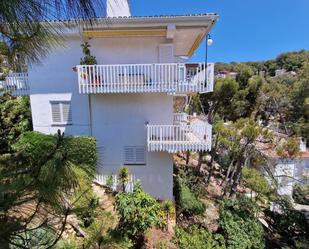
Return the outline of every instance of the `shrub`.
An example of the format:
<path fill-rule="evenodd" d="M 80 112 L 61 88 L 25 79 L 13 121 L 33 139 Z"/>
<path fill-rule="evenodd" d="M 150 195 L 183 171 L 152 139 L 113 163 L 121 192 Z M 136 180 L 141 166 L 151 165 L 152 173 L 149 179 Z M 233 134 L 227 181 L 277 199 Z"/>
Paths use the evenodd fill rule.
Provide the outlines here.
<path fill-rule="evenodd" d="M 191 214 L 199 215 L 204 213 L 206 209 L 205 204 L 201 202 L 198 198 L 190 189 L 186 184 L 180 181 L 178 184 L 178 204 L 182 211 L 186 213 Z"/>
<path fill-rule="evenodd" d="M 73 240 L 71 239 L 67 240 L 62 240 L 56 245 L 56 249 L 78 249 L 77 243 Z"/>
<path fill-rule="evenodd" d="M 138 182 L 134 188 L 134 192 L 130 193 L 121 192 L 116 195 L 116 209 L 119 215 L 119 228 L 122 232 L 124 234 L 129 236 L 129 238 L 136 239 L 141 236 L 143 236 L 143 233 L 150 227 L 154 225 L 162 225 L 161 208 L 158 202 L 154 199 L 147 193 L 142 190 L 141 186 Z"/>
<path fill-rule="evenodd" d="M 29 97 L 17 97 L 19 98 L 14 97 L 9 94 L 5 94 L 0 97 L 0 152 L 5 153 L 11 150 L 11 147 L 16 141 L 24 132 L 32 130 L 32 125 L 30 105 Z"/>
<path fill-rule="evenodd" d="M 298 248 L 309 248 L 309 222 L 306 216 L 305 212 L 299 211 L 294 209 L 288 198 L 280 198 L 275 204 L 280 207 L 280 212 L 274 212 L 270 210 L 265 210 L 266 217 L 271 221 L 267 223 L 270 225 L 272 231 L 281 235 L 282 241 L 286 243 L 291 246 Z M 300 244 L 305 244 L 305 246 L 296 246 Z"/>
<path fill-rule="evenodd" d="M 249 198 L 245 197 L 240 197 L 239 199 L 233 200 L 225 200 L 223 201 L 220 209 L 219 228 L 220 231 L 224 237 L 226 242 L 226 247 L 229 249 L 245 249 L 249 248 L 256 249 L 260 249 L 265 248 L 264 235 L 263 228 L 261 224 L 255 216 L 256 211 L 257 207 Z"/>
<path fill-rule="evenodd" d="M 305 186 L 301 186 L 297 184 L 293 188 L 293 199 L 296 203 L 304 205 L 309 205 L 309 185 Z"/>
<path fill-rule="evenodd" d="M 207 229 L 203 228 L 198 228 L 198 227 L 194 225 L 190 227 L 189 227 L 186 232 L 184 229 L 178 228 L 175 229 L 175 235 L 173 239 L 173 243 L 180 249 L 226 249 L 224 239 L 220 234 L 214 234 L 210 233 Z"/>
<path fill-rule="evenodd" d="M 91 137 L 66 137 L 66 143 L 68 155 L 71 159 L 74 164 L 84 164 L 90 166 L 91 166 L 91 168 L 95 169 L 97 165 L 97 157 L 96 142 L 95 138 Z"/>

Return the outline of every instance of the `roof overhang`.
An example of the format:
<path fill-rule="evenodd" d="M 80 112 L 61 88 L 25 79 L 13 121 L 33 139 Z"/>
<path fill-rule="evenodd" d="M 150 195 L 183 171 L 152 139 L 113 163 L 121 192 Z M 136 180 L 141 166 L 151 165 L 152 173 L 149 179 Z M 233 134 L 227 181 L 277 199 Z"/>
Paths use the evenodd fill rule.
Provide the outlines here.
<path fill-rule="evenodd" d="M 61 22 L 68 26 L 72 26 L 76 27 L 75 32 L 70 31 L 67 35 L 79 34 L 86 38 L 106 38 L 115 37 L 119 38 L 124 37 L 164 37 L 169 40 L 174 44 L 176 56 L 191 56 L 199 45 L 207 33 L 209 33 L 211 29 L 218 19 L 218 14 L 200 14 L 198 15 L 176 16 L 159 16 L 137 17 L 104 18 L 95 19 L 90 22 L 86 21 L 66 20 Z M 60 22 L 54 21 L 55 24 Z"/>

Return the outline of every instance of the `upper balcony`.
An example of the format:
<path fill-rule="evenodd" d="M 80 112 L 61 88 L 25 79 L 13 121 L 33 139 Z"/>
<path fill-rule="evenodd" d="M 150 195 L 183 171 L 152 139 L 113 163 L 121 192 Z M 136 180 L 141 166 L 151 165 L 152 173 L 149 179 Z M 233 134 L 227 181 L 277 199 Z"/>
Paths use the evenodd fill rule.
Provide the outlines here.
<path fill-rule="evenodd" d="M 4 92 L 8 92 L 12 94 L 14 96 L 26 96 L 30 94 L 30 88 L 28 80 L 28 74 L 26 73 L 10 73 L 6 78 L 4 81 L 0 81 L 0 94 Z"/>
<path fill-rule="evenodd" d="M 214 63 L 208 63 L 206 68 L 206 63 L 192 63 L 188 64 L 182 63 L 165 63 L 163 64 L 130 64 L 108 65 L 80 65 L 76 66 L 77 76 L 78 74 L 79 93 L 86 94 L 113 93 L 166 93 L 170 94 L 198 92 L 209 92 L 213 91 L 214 75 Z"/>
<path fill-rule="evenodd" d="M 204 151 L 211 150 L 212 132 L 212 126 L 206 122 L 203 118 L 200 117 L 190 116 L 184 113 L 178 113 L 174 115 L 174 121 L 173 125 L 147 125 L 147 141 L 148 151 L 166 151 L 170 153 L 181 151 Z"/>

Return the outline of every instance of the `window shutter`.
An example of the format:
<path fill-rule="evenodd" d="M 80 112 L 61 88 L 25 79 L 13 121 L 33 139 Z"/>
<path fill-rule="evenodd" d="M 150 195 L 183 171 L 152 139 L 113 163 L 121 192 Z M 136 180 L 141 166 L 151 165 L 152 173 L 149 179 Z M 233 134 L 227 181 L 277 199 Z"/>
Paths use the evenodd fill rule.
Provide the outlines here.
<path fill-rule="evenodd" d="M 124 164 L 131 165 L 146 164 L 145 151 L 145 147 L 139 146 L 133 147 L 135 146 L 126 146 L 128 147 L 124 147 Z"/>
<path fill-rule="evenodd" d="M 62 105 L 62 110 L 63 122 L 69 124 L 73 123 L 72 122 L 71 106 L 69 102 L 65 103 L 60 104 Z"/>
<path fill-rule="evenodd" d="M 61 117 L 60 104 L 58 103 L 51 103 L 52 118 L 52 122 L 55 123 L 61 123 L 62 120 Z"/>
<path fill-rule="evenodd" d="M 124 151 L 124 155 L 125 159 L 124 158 L 125 164 L 133 164 L 135 163 L 134 148 L 135 147 L 125 147 Z"/>
<path fill-rule="evenodd" d="M 54 102 L 50 102 L 51 106 L 52 123 L 55 124 L 72 124 L 72 120 L 71 105 L 69 101 L 56 101 Z"/>
<path fill-rule="evenodd" d="M 136 147 L 135 150 L 135 156 L 136 156 L 135 160 L 137 164 L 145 164 L 145 148 L 143 147 Z"/>

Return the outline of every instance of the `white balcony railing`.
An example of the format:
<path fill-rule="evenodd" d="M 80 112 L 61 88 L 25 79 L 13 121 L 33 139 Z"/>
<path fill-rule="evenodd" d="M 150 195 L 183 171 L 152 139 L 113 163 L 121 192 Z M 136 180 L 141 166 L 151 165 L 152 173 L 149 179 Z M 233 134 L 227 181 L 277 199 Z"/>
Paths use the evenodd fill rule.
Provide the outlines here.
<path fill-rule="evenodd" d="M 113 174 L 109 175 L 105 174 L 97 173 L 95 177 L 95 181 L 99 184 L 110 187 L 113 191 L 117 191 L 121 190 L 122 186 L 121 182 L 119 179 L 118 175 Z M 130 174 L 128 177 L 128 180 L 126 184 L 125 185 L 125 191 L 128 192 L 133 192 L 135 183 L 137 181 L 135 176 Z"/>
<path fill-rule="evenodd" d="M 10 73 L 6 78 L 4 81 L 0 81 L 0 93 L 6 92 L 10 92 L 12 95 L 17 96 L 25 96 L 30 94 L 30 89 L 28 79 L 28 74 L 26 73 Z"/>
<path fill-rule="evenodd" d="M 176 123 L 172 125 L 147 125 L 147 139 L 148 151 L 167 151 L 172 153 L 179 151 L 206 151 L 211 149 L 212 131 L 212 126 L 207 123 L 207 122 L 199 120 L 195 120 L 188 124 L 180 123 Z"/>
<path fill-rule="evenodd" d="M 198 92 L 210 92 L 213 90 L 214 72 L 214 63 L 208 63 L 206 68 L 205 63 L 188 64 L 180 63 L 171 63 L 169 64 L 130 64 L 108 65 L 80 65 L 76 66 L 77 76 L 78 74 L 79 93 L 89 94 L 102 93 L 133 93 L 156 92 L 163 92 L 171 94 L 177 93 Z"/>

